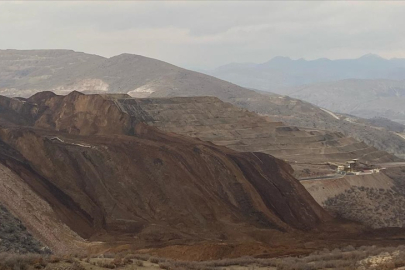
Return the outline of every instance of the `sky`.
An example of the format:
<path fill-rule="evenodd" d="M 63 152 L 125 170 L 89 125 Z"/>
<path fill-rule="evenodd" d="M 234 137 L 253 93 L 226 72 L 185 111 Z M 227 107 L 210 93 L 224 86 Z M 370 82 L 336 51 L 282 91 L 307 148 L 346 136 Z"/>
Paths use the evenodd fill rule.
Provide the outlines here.
<path fill-rule="evenodd" d="M 50 2 L 9 2 L 0 2 L 0 49 L 70 49 L 109 57 L 123 53 L 132 53 L 158 59 L 187 68 L 208 69 L 234 62 L 265 62 L 276 56 L 287 56 L 294 59 L 303 58 L 307 59 L 326 58 L 334 59 L 347 58 L 356 58 L 369 53 L 377 54 L 385 58 L 405 58 L 405 2 L 358 2 L 348 1 L 328 2 L 320 1 L 298 2 L 211 1 L 149 2 L 114 1 Z"/>

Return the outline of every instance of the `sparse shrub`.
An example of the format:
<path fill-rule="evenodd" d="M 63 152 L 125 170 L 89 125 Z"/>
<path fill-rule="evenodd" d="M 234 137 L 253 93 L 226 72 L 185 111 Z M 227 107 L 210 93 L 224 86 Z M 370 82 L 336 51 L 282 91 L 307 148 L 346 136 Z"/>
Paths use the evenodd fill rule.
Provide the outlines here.
<path fill-rule="evenodd" d="M 172 269 L 170 264 L 168 263 L 160 263 L 159 266 L 159 268 L 168 270 Z"/>
<path fill-rule="evenodd" d="M 85 270 L 85 267 L 80 264 L 80 263 L 76 261 L 76 262 L 73 263 L 70 269 L 71 270 Z"/>
<path fill-rule="evenodd" d="M 123 263 L 123 259 L 118 257 L 117 257 L 113 259 L 111 263 L 112 264 L 114 264 L 116 266 L 122 266 L 126 264 Z"/>
<path fill-rule="evenodd" d="M 155 257 L 150 257 L 149 260 L 151 263 L 158 264 L 161 260 L 159 258 Z"/>
<path fill-rule="evenodd" d="M 57 256 L 53 255 L 49 257 L 48 262 L 51 263 L 57 263 L 61 261 L 61 258 Z"/>
<path fill-rule="evenodd" d="M 46 267 L 48 263 L 41 257 L 37 258 L 32 261 L 32 263 L 35 269 L 41 269 Z"/>
<path fill-rule="evenodd" d="M 98 263 L 97 261 L 97 266 L 104 268 L 111 269 L 115 269 L 116 267 L 116 265 L 111 262 L 103 261 L 99 261 Z"/>
<path fill-rule="evenodd" d="M 70 256 L 72 255 L 66 255 L 63 257 L 63 261 L 69 263 L 73 263 L 74 261 L 74 259 Z"/>
<path fill-rule="evenodd" d="M 113 259 L 117 256 L 115 254 L 109 253 L 105 253 L 104 255 L 103 253 L 103 258 L 108 258 Z"/>

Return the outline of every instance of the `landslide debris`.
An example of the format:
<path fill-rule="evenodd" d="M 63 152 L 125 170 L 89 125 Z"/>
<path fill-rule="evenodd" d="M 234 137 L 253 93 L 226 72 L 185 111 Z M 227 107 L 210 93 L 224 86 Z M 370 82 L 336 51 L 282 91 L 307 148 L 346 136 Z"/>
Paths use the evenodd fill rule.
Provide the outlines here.
<path fill-rule="evenodd" d="M 74 91 L 66 96 L 58 96 L 49 92 L 43 92 L 26 99 L 5 100 L 0 129 L 0 138 L 3 145 L 0 154 L 0 161 L 17 175 L 38 195 L 51 206 L 55 217 L 80 236 L 91 241 L 102 241 L 106 243 L 129 243 L 136 247 L 191 243 L 202 241 L 260 241 L 264 235 L 293 232 L 299 230 L 310 230 L 331 219 L 293 176 L 291 167 L 285 162 L 263 153 L 238 152 L 196 139 L 162 131 L 144 124 L 144 118 L 125 113 L 115 101 L 100 95 L 85 95 Z"/>

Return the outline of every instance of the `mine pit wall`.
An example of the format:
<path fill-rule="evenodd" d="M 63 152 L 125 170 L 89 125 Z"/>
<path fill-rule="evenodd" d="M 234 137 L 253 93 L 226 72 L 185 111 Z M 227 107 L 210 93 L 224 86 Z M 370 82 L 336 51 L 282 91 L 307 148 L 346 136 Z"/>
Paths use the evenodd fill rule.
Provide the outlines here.
<path fill-rule="evenodd" d="M 395 161 L 395 157 L 387 153 L 378 150 L 352 138 L 346 137 L 341 133 L 297 128 L 297 127 L 284 126 L 281 122 L 271 122 L 271 119 L 262 117 L 255 113 L 242 109 L 213 97 L 183 97 L 161 98 L 147 98 L 141 99 L 129 98 L 124 95 L 102 95 L 107 99 L 112 100 L 118 108 L 132 118 L 165 131 L 197 138 L 241 152 L 262 152 L 288 161 L 294 168 L 296 177 L 305 177 L 323 174 L 332 173 L 331 169 L 321 165 L 328 161 L 335 162 L 345 162 L 351 159 L 358 158 L 362 161 L 377 162 L 388 162 Z M 311 164 L 310 168 L 302 167 L 299 163 Z"/>
<path fill-rule="evenodd" d="M 184 98 L 158 99 L 120 99 L 114 100 L 119 108 L 133 117 L 163 130 L 188 136 L 197 137 L 205 141 L 210 141 L 216 144 L 225 146 L 237 151 L 248 152 L 262 152 L 291 161 L 296 171 L 295 175 L 305 175 L 307 168 L 300 166 L 294 166 L 296 161 L 311 161 L 310 173 L 326 173 L 329 169 L 319 165 L 327 160 L 337 162 L 359 157 L 363 160 L 377 162 L 388 162 L 396 160 L 393 156 L 350 138 L 346 138 L 342 133 L 326 133 L 322 131 L 314 131 L 302 130 L 292 127 L 275 125 L 262 119 L 255 114 L 238 109 L 214 98 L 205 97 L 201 98 L 188 99 L 186 103 Z M 306 181 L 301 182 L 317 202 L 334 215 L 357 221 L 374 228 L 397 226 L 405 226 L 405 214 L 401 214 L 405 206 L 405 192 L 398 192 L 393 181 L 383 173 L 370 175 L 354 176 L 347 176 L 341 179 Z M 205 110 L 201 110 L 200 103 L 204 103 Z"/>

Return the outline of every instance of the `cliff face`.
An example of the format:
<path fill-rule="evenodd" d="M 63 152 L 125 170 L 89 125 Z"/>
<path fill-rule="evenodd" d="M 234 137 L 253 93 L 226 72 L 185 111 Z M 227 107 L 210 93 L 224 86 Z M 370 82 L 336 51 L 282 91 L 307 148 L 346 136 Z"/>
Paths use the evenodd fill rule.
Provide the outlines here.
<path fill-rule="evenodd" d="M 60 221 L 81 237 L 92 240 L 112 241 L 136 238 L 139 245 L 165 244 L 208 239 L 242 239 L 250 232 L 257 230 L 281 231 L 286 232 L 311 229 L 330 217 L 325 212 L 291 174 L 291 167 L 283 161 L 262 153 L 241 153 L 192 138 L 168 133 L 142 123 L 142 117 L 134 117 L 122 111 L 114 101 L 99 95 L 85 95 L 75 92 L 64 97 L 45 92 L 24 100 L 2 98 L 2 123 L 0 130 L 1 147 L 0 161 L 20 178 L 37 195 L 51 206 L 55 220 Z M 25 218 L 33 227 L 34 221 Z M 19 215 L 27 217 L 27 210 Z"/>

